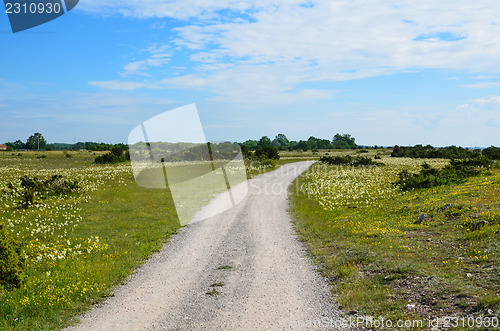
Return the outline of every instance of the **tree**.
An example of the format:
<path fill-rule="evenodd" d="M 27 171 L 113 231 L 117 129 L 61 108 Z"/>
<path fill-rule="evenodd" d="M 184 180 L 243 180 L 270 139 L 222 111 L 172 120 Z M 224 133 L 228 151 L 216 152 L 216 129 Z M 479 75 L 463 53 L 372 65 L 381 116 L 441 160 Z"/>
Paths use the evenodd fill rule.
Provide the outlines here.
<path fill-rule="evenodd" d="M 26 143 L 26 148 L 32 150 L 38 150 L 42 149 L 42 150 L 46 149 L 47 144 L 45 139 L 41 133 L 36 133 L 31 136 L 28 139 Z"/>
<path fill-rule="evenodd" d="M 281 133 L 276 136 L 274 141 L 272 142 L 276 141 L 278 144 L 278 146 L 276 147 L 286 148 L 289 146 L 290 142 L 287 138 L 285 134 L 281 134 Z"/>
<path fill-rule="evenodd" d="M 265 136 L 263 136 L 259 141 L 258 145 L 262 148 L 265 147 L 272 147 L 272 142 L 269 137 Z"/>
<path fill-rule="evenodd" d="M 302 151 L 307 151 L 307 150 L 311 149 L 309 145 L 308 141 L 300 140 L 297 145 L 298 148 L 304 150 Z"/>
<path fill-rule="evenodd" d="M 5 145 L 7 146 L 7 151 L 13 151 L 15 147 L 13 143 L 9 142 L 8 141 Z"/>
<path fill-rule="evenodd" d="M 355 142 L 355 138 L 353 136 L 352 138 L 350 134 L 342 134 L 341 136 L 338 132 L 333 138 L 332 143 L 332 148 L 337 149 L 354 149 L 358 148 Z"/>

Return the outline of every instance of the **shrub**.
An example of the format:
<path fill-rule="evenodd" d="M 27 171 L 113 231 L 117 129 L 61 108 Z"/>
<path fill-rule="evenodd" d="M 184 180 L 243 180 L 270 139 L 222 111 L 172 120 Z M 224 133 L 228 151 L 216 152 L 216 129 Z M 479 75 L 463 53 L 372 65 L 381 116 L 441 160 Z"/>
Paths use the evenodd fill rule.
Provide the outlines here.
<path fill-rule="evenodd" d="M 25 208 L 34 203 L 36 198 L 45 199 L 50 196 L 61 196 L 78 190 L 79 186 L 77 181 L 72 181 L 74 182 L 63 180 L 62 175 L 53 175 L 49 180 L 40 180 L 36 177 L 31 178 L 27 176 L 21 177 L 21 199 L 20 204 Z M 16 190 L 11 182 L 8 187 L 12 191 Z"/>
<path fill-rule="evenodd" d="M 403 191 L 414 189 L 427 188 L 455 183 L 459 183 L 465 181 L 467 178 L 478 175 L 481 171 L 481 169 L 486 169 L 491 167 L 492 161 L 483 157 L 479 157 L 474 159 L 460 160 L 451 159 L 449 164 L 440 170 L 432 167 L 425 162 L 420 166 L 422 167 L 421 171 L 417 174 L 404 170 L 398 174 L 399 180 L 395 183 Z"/>
<path fill-rule="evenodd" d="M 130 160 L 130 156 L 129 151 L 125 151 L 125 149 L 119 146 L 114 146 L 109 153 L 99 156 L 98 155 L 95 159 L 95 163 L 100 164 L 105 164 L 125 162 L 125 161 Z"/>
<path fill-rule="evenodd" d="M 485 148 L 482 152 L 484 156 L 489 158 L 493 160 L 500 160 L 500 149 L 499 147 L 491 146 L 492 147 Z"/>
<path fill-rule="evenodd" d="M 363 157 L 359 156 L 354 158 L 348 155 L 344 156 L 324 156 L 320 158 L 320 162 L 326 163 L 330 165 L 337 165 L 360 166 L 379 166 L 384 164 L 382 163 L 378 163 L 367 157 Z"/>
<path fill-rule="evenodd" d="M 21 245 L 11 237 L 0 223 L 0 286 L 1 286 L 7 289 L 15 288 L 19 288 L 25 280 L 25 274 L 26 262 L 21 253 Z"/>
<path fill-rule="evenodd" d="M 479 149 L 471 150 L 461 147 L 452 146 L 440 148 L 436 148 L 430 145 L 424 146 L 420 145 L 416 145 L 412 147 L 399 146 L 396 145 L 391 153 L 391 157 L 400 157 L 423 158 L 446 158 L 463 159 L 481 157 L 481 152 Z"/>
<path fill-rule="evenodd" d="M 278 160 L 280 157 L 278 148 L 274 147 L 262 147 L 264 148 L 257 149 L 254 154 L 257 158 L 261 160 L 266 159 Z"/>

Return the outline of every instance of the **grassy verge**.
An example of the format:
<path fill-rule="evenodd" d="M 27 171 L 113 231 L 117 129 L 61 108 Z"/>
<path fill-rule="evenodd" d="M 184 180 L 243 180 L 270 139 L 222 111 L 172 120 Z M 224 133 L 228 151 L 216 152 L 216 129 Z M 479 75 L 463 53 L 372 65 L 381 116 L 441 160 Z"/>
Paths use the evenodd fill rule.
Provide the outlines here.
<path fill-rule="evenodd" d="M 500 310 L 500 170 L 494 169 L 488 174 L 472 178 L 465 183 L 401 193 L 390 184 L 397 179 L 396 174 L 403 169 L 415 170 L 422 161 L 405 159 L 397 160 L 382 157 L 385 166 L 374 168 L 359 168 L 332 166 L 317 164 L 295 181 L 291 188 L 291 208 L 297 232 L 321 267 L 322 273 L 331 280 L 338 302 L 343 309 L 354 314 L 391 319 L 430 319 L 446 316 L 498 317 Z M 421 224 L 416 224 L 423 212 L 428 215 Z M 426 160 L 439 166 L 440 160 Z"/>
<path fill-rule="evenodd" d="M 27 280 L 21 288 L 8 291 L 0 287 L 0 329 L 11 330 L 46 329 L 58 329 L 72 323 L 75 317 L 93 304 L 103 299 L 154 252 L 158 250 L 179 227 L 176 213 L 169 191 L 139 188 L 134 182 L 129 164 L 106 166 L 93 165 L 93 153 L 84 152 L 80 153 L 74 152 L 71 158 L 66 157 L 60 152 L 45 152 L 46 158 L 41 158 L 33 153 L 21 153 L 21 156 L 4 154 L 0 159 L 1 176 L 0 183 L 0 193 L 10 181 L 16 185 L 21 174 L 46 178 L 53 174 L 62 174 L 65 178 L 78 180 L 82 189 L 79 193 L 60 198 L 51 198 L 27 209 L 19 208 L 16 203 L 17 198 L 4 192 L 0 196 L 0 220 L 13 236 L 25 244 L 23 253 L 28 259 Z"/>

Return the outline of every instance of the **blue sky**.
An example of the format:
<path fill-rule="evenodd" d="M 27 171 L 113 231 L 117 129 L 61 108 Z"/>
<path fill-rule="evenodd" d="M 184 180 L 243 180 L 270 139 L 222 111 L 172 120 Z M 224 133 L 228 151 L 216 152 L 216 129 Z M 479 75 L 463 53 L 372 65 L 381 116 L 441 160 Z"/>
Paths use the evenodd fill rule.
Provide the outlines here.
<path fill-rule="evenodd" d="M 425 0 L 397 2 L 384 0 L 350 1 L 257 0 L 253 1 L 217 0 L 154 0 L 81 0 L 77 7 L 60 18 L 33 29 L 12 34 L 6 13 L 0 14 L 0 38 L 2 45 L 0 56 L 0 143 L 25 139 L 34 132 L 41 132 L 49 142 L 103 141 L 108 142 L 126 142 L 129 132 L 140 123 L 165 111 L 196 102 L 208 138 L 215 140 L 228 139 L 239 141 L 284 133 L 291 139 L 307 139 L 310 135 L 331 139 L 335 133 L 350 133 L 362 144 L 374 145 L 415 144 L 478 146 L 500 145 L 500 8 L 495 1 L 466 2 Z"/>

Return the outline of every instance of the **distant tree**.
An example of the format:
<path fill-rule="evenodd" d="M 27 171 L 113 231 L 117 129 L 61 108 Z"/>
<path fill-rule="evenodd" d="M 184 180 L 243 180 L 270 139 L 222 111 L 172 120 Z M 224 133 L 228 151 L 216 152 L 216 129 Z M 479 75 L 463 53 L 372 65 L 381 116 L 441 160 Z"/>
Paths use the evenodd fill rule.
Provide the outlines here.
<path fill-rule="evenodd" d="M 10 142 L 8 142 L 5 144 L 7 147 L 7 151 L 13 151 L 15 148 L 14 144 Z"/>
<path fill-rule="evenodd" d="M 18 150 L 23 149 L 27 148 L 26 147 L 25 142 L 24 144 L 21 140 L 17 140 L 12 144 L 14 145 L 14 149 Z"/>
<path fill-rule="evenodd" d="M 26 143 L 26 148 L 32 150 L 45 150 L 47 144 L 45 139 L 41 133 L 36 133 L 29 137 Z"/>
<path fill-rule="evenodd" d="M 265 136 L 263 136 L 259 141 L 258 146 L 262 148 L 267 147 L 272 147 L 272 142 L 269 137 Z"/>
<path fill-rule="evenodd" d="M 306 151 L 310 149 L 311 149 L 308 141 L 300 140 L 297 145 L 298 150 L 299 149 L 303 149 L 301 150 Z"/>
<path fill-rule="evenodd" d="M 273 146 L 277 147 L 280 149 L 285 149 L 290 146 L 290 142 L 288 139 L 285 134 L 281 134 L 281 133 L 277 135 L 273 141 Z M 275 144 L 276 141 L 276 146 Z"/>
<path fill-rule="evenodd" d="M 342 134 L 337 133 L 333 138 L 332 143 L 332 148 L 337 149 L 355 149 L 358 147 L 355 142 L 355 138 L 353 137 L 349 134 Z"/>
<path fill-rule="evenodd" d="M 241 146 L 245 146 L 249 149 L 247 150 L 256 150 L 254 149 L 258 148 L 258 144 L 259 142 L 255 140 L 248 140 L 241 144 Z"/>
<path fill-rule="evenodd" d="M 309 149 L 317 149 L 318 147 L 317 140 L 320 140 L 312 136 L 310 136 L 307 142 L 308 142 L 308 145 Z"/>

